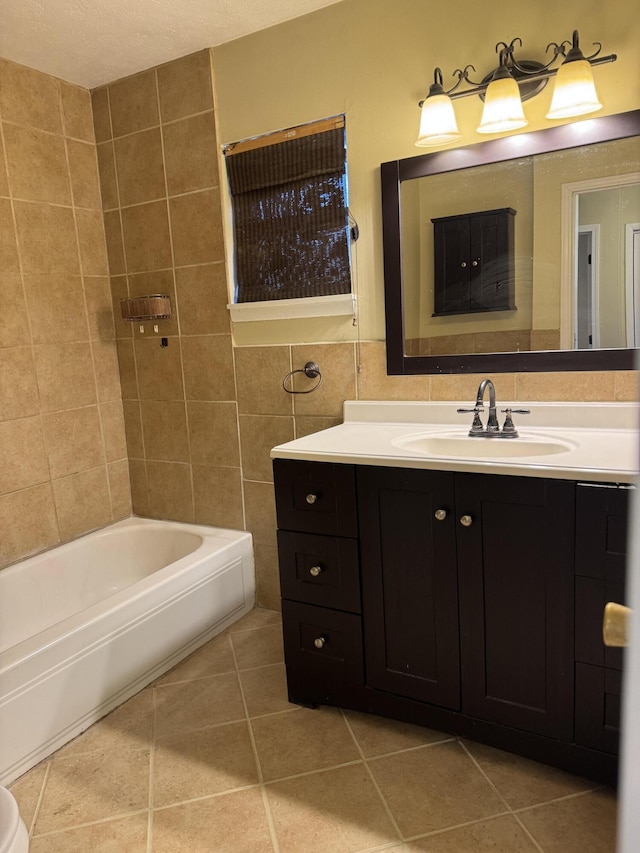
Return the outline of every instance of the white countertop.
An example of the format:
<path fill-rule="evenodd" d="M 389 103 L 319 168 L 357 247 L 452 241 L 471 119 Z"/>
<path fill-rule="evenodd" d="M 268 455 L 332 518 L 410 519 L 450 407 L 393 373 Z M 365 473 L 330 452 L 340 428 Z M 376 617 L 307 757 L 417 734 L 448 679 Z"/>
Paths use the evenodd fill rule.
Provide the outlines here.
<path fill-rule="evenodd" d="M 634 484 L 638 471 L 638 406 L 633 403 L 497 403 L 500 426 L 505 416 L 500 411 L 506 407 L 531 409 L 531 415 L 512 415 L 520 437 L 513 439 L 467 437 L 473 415 L 456 413 L 458 407 L 470 408 L 469 402 L 370 402 L 348 401 L 344 403 L 344 424 L 273 447 L 271 454 L 273 458 L 486 473 Z M 443 442 L 448 454 L 419 451 L 404 443 L 436 437 L 436 443 L 452 438 L 453 442 Z M 527 448 L 527 442 L 541 442 L 540 447 L 554 443 L 556 452 L 520 454 L 520 448 Z M 449 449 L 452 445 L 461 447 L 459 454 Z M 486 423 L 487 411 L 486 407 L 481 419 Z M 567 446 L 558 452 L 557 444 Z"/>

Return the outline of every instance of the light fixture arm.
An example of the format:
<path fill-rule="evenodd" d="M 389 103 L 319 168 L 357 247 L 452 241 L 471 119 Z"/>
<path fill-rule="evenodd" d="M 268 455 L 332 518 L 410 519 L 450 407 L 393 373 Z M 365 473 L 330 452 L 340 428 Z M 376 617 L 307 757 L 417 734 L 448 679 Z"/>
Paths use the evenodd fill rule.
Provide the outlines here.
<path fill-rule="evenodd" d="M 553 55 L 546 65 L 538 62 L 527 61 L 528 69 L 522 60 L 518 61 L 515 56 L 516 43 L 520 48 L 523 42 L 518 36 L 508 43 L 499 41 L 494 48 L 500 57 L 500 66 L 507 67 L 519 83 L 534 83 L 548 80 L 557 74 L 560 63 L 553 67 L 560 56 L 563 62 L 584 59 L 594 66 L 615 62 L 617 58 L 616 54 L 600 56 L 602 46 L 599 41 L 592 44 L 598 48 L 591 56 L 584 56 L 579 47 L 579 32 L 574 29 L 571 42 L 566 40 L 560 43 L 551 42 L 547 45 L 546 52 L 553 47 Z M 448 90 L 444 90 L 442 72 L 440 68 L 435 69 L 434 80 L 440 87 L 440 94 L 445 94 L 453 100 L 474 95 L 483 96 L 494 73 L 486 76 L 483 81 L 476 82 L 469 77 L 469 69 L 476 71 L 474 65 L 467 65 L 462 69 L 458 68 L 452 72 L 452 76 L 457 78 L 455 84 Z M 422 107 L 426 98 L 418 103 Z M 432 94 L 433 85 L 427 97 Z M 467 88 L 460 87 L 467 83 Z M 530 66 L 535 66 L 533 71 Z"/>

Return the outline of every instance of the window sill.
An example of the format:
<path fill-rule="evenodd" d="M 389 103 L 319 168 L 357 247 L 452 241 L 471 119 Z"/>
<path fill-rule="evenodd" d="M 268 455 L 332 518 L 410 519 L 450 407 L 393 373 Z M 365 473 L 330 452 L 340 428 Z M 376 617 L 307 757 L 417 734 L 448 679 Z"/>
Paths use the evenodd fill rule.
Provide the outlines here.
<path fill-rule="evenodd" d="M 260 302 L 228 304 L 232 322 L 267 321 L 272 320 L 335 316 L 356 316 L 356 298 L 353 293 L 330 296 L 324 296 L 294 299 L 272 300 Z"/>

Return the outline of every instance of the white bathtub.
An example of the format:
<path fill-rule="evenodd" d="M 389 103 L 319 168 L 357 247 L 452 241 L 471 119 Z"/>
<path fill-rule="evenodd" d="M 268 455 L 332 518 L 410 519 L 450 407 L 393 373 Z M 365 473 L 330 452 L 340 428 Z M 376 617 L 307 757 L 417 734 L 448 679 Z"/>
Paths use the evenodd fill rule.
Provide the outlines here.
<path fill-rule="evenodd" d="M 186 524 L 130 518 L 0 571 L 0 785 L 9 783 L 128 698 L 252 608 L 254 601 L 254 577 L 251 535 L 246 532 Z"/>

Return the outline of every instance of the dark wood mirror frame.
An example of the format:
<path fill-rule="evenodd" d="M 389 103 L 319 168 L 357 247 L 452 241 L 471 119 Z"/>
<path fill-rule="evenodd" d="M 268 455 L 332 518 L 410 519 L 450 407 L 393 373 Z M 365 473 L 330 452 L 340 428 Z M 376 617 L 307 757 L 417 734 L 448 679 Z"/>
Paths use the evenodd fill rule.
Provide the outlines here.
<path fill-rule="evenodd" d="M 401 255 L 401 185 L 406 180 L 582 146 L 640 135 L 640 109 L 611 116 L 586 120 L 552 128 L 385 163 L 381 165 L 387 363 L 387 374 L 466 373 L 607 370 L 634 369 L 635 349 L 567 350 L 432 356 L 406 356 L 404 349 L 404 303 Z"/>

